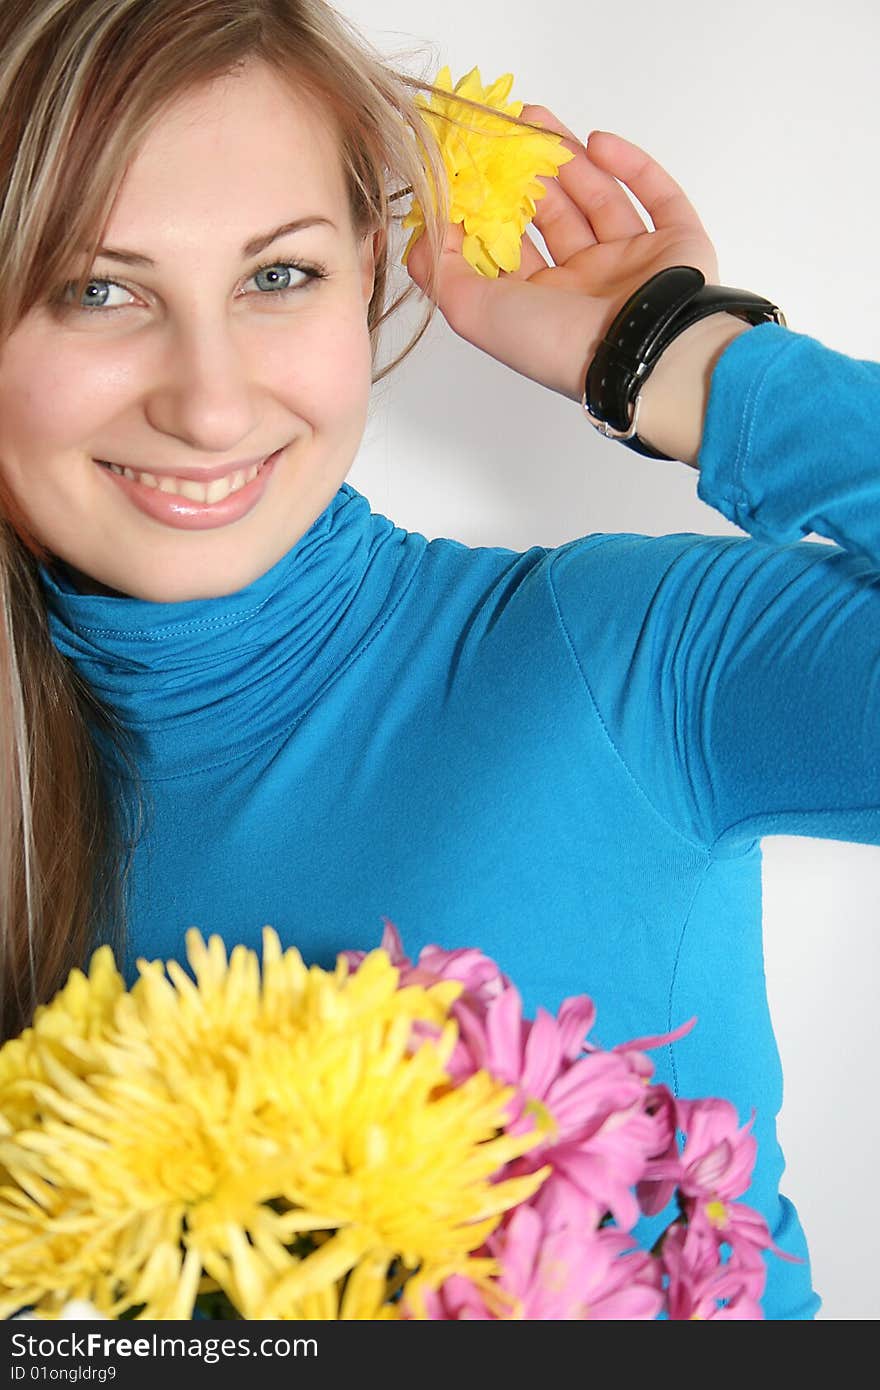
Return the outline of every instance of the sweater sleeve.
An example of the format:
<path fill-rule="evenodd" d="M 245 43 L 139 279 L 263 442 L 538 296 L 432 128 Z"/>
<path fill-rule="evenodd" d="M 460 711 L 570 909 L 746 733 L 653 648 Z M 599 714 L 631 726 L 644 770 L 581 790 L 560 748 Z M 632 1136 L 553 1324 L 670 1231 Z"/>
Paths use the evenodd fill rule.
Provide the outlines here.
<path fill-rule="evenodd" d="M 741 853 L 765 834 L 801 835 L 880 844 L 880 364 L 851 358 L 779 325 L 765 323 L 735 338 L 720 357 L 711 380 L 699 465 L 698 496 L 744 530 L 749 537 L 609 534 L 582 538 L 554 550 L 549 571 L 559 622 L 590 699 L 619 757 L 659 814 L 680 833 L 720 855 Z M 812 532 L 830 539 L 831 545 L 800 539 Z"/>

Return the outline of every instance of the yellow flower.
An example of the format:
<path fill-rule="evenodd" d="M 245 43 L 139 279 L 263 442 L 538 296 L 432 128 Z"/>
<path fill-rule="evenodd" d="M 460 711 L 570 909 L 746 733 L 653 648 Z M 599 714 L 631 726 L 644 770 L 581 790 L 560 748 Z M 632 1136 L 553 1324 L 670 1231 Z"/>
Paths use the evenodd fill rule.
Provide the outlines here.
<path fill-rule="evenodd" d="M 102 1314 L 150 1319 L 188 1318 L 199 1293 L 223 1292 L 245 1318 L 395 1318 L 386 1291 L 404 1284 L 418 1311 L 420 1292 L 459 1272 L 488 1287 L 496 1265 L 473 1255 L 507 1209 L 535 1192 L 549 1170 L 512 1180 L 492 1181 L 505 1164 L 542 1141 L 540 1131 L 512 1137 L 502 1131 L 511 1090 L 482 1071 L 453 1089 L 446 1068 L 458 1031 L 448 1011 L 463 987 L 456 981 L 397 989 L 399 973 L 383 951 L 373 951 L 352 976 L 341 956 L 333 973 L 306 967 L 294 948 L 283 953 L 275 931 L 264 927 L 262 979 L 257 954 L 237 945 L 228 960 L 222 939 L 187 933 L 187 952 L 196 982 L 177 964 L 139 961 L 140 977 L 129 994 L 116 987 L 99 952 L 74 987 L 76 1010 L 65 990 L 46 1008 L 23 1054 L 17 1042 L 0 1049 L 0 1072 L 15 1098 L 0 1145 L 7 1181 L 0 1189 L 0 1318 L 33 1304 L 41 1317 L 56 1317 L 71 1299 L 89 1299 Z M 60 1049 L 56 1032 L 75 1018 L 69 1050 Z M 429 1025 L 427 1041 L 414 1045 L 413 1023 Z"/>
<path fill-rule="evenodd" d="M 110 946 L 103 946 L 93 953 L 88 977 L 79 969 L 72 970 L 65 985 L 50 1003 L 36 1008 L 32 1025 L 17 1038 L 0 1047 L 0 1137 L 27 1126 L 39 1110 L 31 1083 L 47 1081 L 47 1057 L 64 1064 L 74 1076 L 85 1076 L 97 1063 L 96 1042 L 106 1036 L 117 1001 L 125 992 L 124 981 L 116 968 Z M 0 1186 L 7 1178 L 0 1164 Z"/>
<path fill-rule="evenodd" d="M 432 93 L 429 102 L 421 94 L 415 97 L 437 139 L 448 178 L 449 221 L 463 223 L 462 256 L 481 274 L 496 279 L 500 269 L 510 272 L 520 268 L 522 236 L 546 190 L 537 175 L 556 176 L 560 166 L 574 157 L 555 132 L 535 132 L 465 106 L 459 101 Z M 506 102 L 514 77 L 509 72 L 484 89 L 476 66 L 452 87 L 449 66 L 440 70 L 433 85 L 517 117 L 522 114 L 523 102 Z M 416 199 L 401 226 L 414 229 L 401 259 L 405 265 L 412 246 L 425 227 L 424 212 Z"/>

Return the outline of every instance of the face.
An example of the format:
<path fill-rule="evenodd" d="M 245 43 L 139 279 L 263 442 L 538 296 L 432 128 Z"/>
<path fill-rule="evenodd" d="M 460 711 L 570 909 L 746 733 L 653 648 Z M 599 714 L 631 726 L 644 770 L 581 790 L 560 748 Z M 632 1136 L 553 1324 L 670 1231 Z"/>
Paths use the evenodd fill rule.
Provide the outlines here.
<path fill-rule="evenodd" d="M 122 594 L 162 602 L 225 595 L 248 585 L 279 561 L 328 505 L 351 467 L 365 428 L 371 379 L 367 309 L 373 286 L 374 238 L 358 238 L 351 225 L 343 176 L 332 126 L 320 108 L 294 97 L 267 68 L 255 65 L 188 94 L 166 110 L 128 169 L 102 238 L 102 247 L 150 259 L 130 263 L 103 253 L 87 270 L 93 278 L 83 297 L 54 308 L 51 293 L 24 318 L 0 351 L 0 470 L 37 536 L 84 592 Z M 280 451 L 240 502 L 234 497 L 214 511 L 168 494 L 180 486 L 179 470 L 228 474 Z M 122 481 L 104 463 L 153 475 L 162 488 Z M 265 242 L 281 225 L 314 216 L 328 221 L 276 236 L 259 251 L 246 243 Z M 315 278 L 296 264 L 324 269 L 326 278 Z"/>

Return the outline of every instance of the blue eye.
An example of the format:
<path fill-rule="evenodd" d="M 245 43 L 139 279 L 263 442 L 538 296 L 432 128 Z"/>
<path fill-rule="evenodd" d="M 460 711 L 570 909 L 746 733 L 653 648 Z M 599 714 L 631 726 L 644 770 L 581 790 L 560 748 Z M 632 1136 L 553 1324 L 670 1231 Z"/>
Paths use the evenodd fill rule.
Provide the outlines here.
<path fill-rule="evenodd" d="M 258 267 L 249 280 L 255 280 L 261 276 L 265 277 L 261 297 L 284 298 L 289 295 L 308 289 L 314 283 L 327 277 L 326 267 L 318 264 L 283 262 L 266 262 Z M 63 308 L 91 312 L 107 309 L 112 310 L 129 307 L 125 303 L 115 304 L 107 302 L 108 291 L 114 289 L 130 296 L 132 292 L 119 282 L 99 277 L 93 277 L 87 282 L 80 305 L 73 304 L 69 297 L 77 286 L 72 280 L 63 286 L 59 302 Z M 289 284 L 291 274 L 294 270 L 307 278 L 298 284 Z M 97 289 L 97 295 L 91 293 Z"/>
<path fill-rule="evenodd" d="M 78 307 L 87 311 L 108 307 L 112 308 L 127 307 L 123 305 L 107 304 L 107 289 L 116 289 L 129 294 L 123 286 L 109 280 L 93 278 L 87 283 L 84 293 L 84 300 L 77 306 L 71 303 L 68 297 L 76 288 L 73 281 L 64 286 L 64 301 L 65 307 L 76 308 Z M 101 287 L 105 287 L 103 300 L 100 296 Z M 96 288 L 99 292 L 96 296 L 93 292 Z"/>
<path fill-rule="evenodd" d="M 279 284 L 269 281 L 269 290 L 276 295 L 285 295 L 302 289 L 306 289 L 315 281 L 326 278 L 326 268 L 320 265 L 298 262 L 268 262 L 259 266 L 251 278 L 255 279 L 259 276 L 281 272 L 282 279 L 285 274 L 289 283 L 290 271 L 296 271 L 306 275 L 307 279 L 304 283 L 291 285 L 287 283 Z"/>

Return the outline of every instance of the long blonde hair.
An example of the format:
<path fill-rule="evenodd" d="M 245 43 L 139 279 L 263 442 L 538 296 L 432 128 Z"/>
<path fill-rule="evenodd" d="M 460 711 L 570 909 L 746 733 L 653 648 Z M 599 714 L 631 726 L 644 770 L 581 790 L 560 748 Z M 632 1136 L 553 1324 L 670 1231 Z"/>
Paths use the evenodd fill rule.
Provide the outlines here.
<path fill-rule="evenodd" d="M 368 315 L 374 384 L 397 366 L 417 344 L 434 314 L 433 296 L 448 212 L 445 172 L 436 140 L 412 93 L 441 90 L 398 69 L 370 45 L 349 21 L 322 0 L 2 0 L 0 24 L 0 346 L 43 295 L 45 286 L 71 278 L 71 248 L 88 247 L 91 266 L 116 192 L 141 142 L 174 97 L 254 60 L 262 60 L 336 119 L 353 226 L 359 234 L 382 230 Z M 0 473 L 0 1042 L 20 1031 L 100 941 L 109 941 L 121 961 L 126 940 L 126 892 L 134 848 L 144 823 L 144 796 L 130 734 L 52 642 L 37 566 L 53 559 L 32 531 Z M 401 353 L 379 372 L 375 371 L 380 326 L 418 288 L 412 283 L 386 308 L 388 230 L 407 191 L 424 209 L 430 260 L 425 319 Z M 78 281 L 78 294 L 88 285 L 88 269 Z M 135 798 L 122 793 L 121 782 L 131 783 Z M 462 108 L 486 109 L 461 97 Z M 540 128 L 508 116 L 513 125 Z"/>

